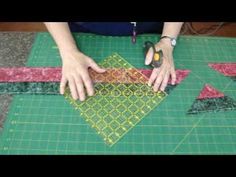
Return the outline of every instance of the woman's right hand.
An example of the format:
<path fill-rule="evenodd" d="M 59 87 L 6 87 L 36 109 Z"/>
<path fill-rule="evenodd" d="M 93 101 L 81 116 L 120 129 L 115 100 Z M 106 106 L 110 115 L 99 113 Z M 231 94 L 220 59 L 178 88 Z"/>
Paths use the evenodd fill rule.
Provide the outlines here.
<path fill-rule="evenodd" d="M 60 86 L 60 93 L 64 95 L 66 85 L 68 83 L 73 99 L 83 101 L 86 99 L 86 91 L 88 95 L 89 96 L 93 96 L 94 92 L 93 83 L 89 75 L 88 68 L 90 68 L 99 73 L 104 73 L 106 70 L 100 67 L 89 57 L 77 50 L 73 50 L 71 51 L 60 51 L 62 59 L 63 64 L 62 69 L 62 76 Z"/>

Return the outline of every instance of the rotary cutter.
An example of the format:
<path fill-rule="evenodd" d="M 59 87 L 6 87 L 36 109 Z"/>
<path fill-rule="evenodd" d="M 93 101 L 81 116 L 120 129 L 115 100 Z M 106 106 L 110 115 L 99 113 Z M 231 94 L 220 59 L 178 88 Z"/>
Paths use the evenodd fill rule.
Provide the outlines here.
<path fill-rule="evenodd" d="M 155 47 L 154 43 L 150 42 L 151 41 L 146 41 L 144 44 L 144 50 L 145 58 L 150 48 L 152 48 L 153 52 L 152 61 L 151 65 L 155 68 L 159 68 L 161 66 L 163 59 L 163 54 L 162 50 L 157 51 Z"/>

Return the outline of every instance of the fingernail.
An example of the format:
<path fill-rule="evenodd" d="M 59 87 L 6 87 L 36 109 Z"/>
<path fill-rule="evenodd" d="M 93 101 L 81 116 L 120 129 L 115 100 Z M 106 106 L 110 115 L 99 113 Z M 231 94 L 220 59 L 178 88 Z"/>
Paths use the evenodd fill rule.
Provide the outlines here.
<path fill-rule="evenodd" d="M 95 93 L 91 92 L 87 94 L 90 96 L 93 96 L 94 94 Z"/>
<path fill-rule="evenodd" d="M 80 101 L 84 101 L 85 99 L 83 96 L 81 99 L 80 97 Z"/>
<path fill-rule="evenodd" d="M 94 94 L 94 90 L 95 91 L 93 88 L 91 91 L 90 89 L 88 95 L 91 96 L 95 95 Z"/>

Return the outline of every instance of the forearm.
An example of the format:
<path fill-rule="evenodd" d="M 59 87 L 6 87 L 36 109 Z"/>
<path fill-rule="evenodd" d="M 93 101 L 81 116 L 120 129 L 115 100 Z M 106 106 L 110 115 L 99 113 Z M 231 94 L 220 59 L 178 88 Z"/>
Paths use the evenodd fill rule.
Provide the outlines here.
<path fill-rule="evenodd" d="M 67 52 L 71 51 L 78 50 L 74 39 L 70 31 L 68 23 L 62 22 L 64 23 L 54 22 L 46 22 L 45 24 L 48 30 L 54 39 L 61 53 L 62 52 Z"/>
<path fill-rule="evenodd" d="M 175 38 L 177 38 L 179 34 L 183 24 L 183 22 L 165 22 L 164 25 L 163 29 L 162 36 L 169 36 Z"/>

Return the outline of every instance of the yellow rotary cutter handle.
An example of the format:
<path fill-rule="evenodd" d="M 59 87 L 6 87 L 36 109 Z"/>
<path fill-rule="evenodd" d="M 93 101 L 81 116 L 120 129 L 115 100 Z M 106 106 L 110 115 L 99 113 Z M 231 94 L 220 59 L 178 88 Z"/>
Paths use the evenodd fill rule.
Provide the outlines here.
<path fill-rule="evenodd" d="M 152 62 L 151 65 L 155 68 L 159 68 L 161 65 L 163 61 L 163 54 L 162 50 L 157 51 L 155 47 L 154 43 L 150 42 L 151 41 L 146 41 L 144 44 L 144 50 L 145 58 L 150 48 L 152 48 L 153 52 L 152 58 Z"/>

